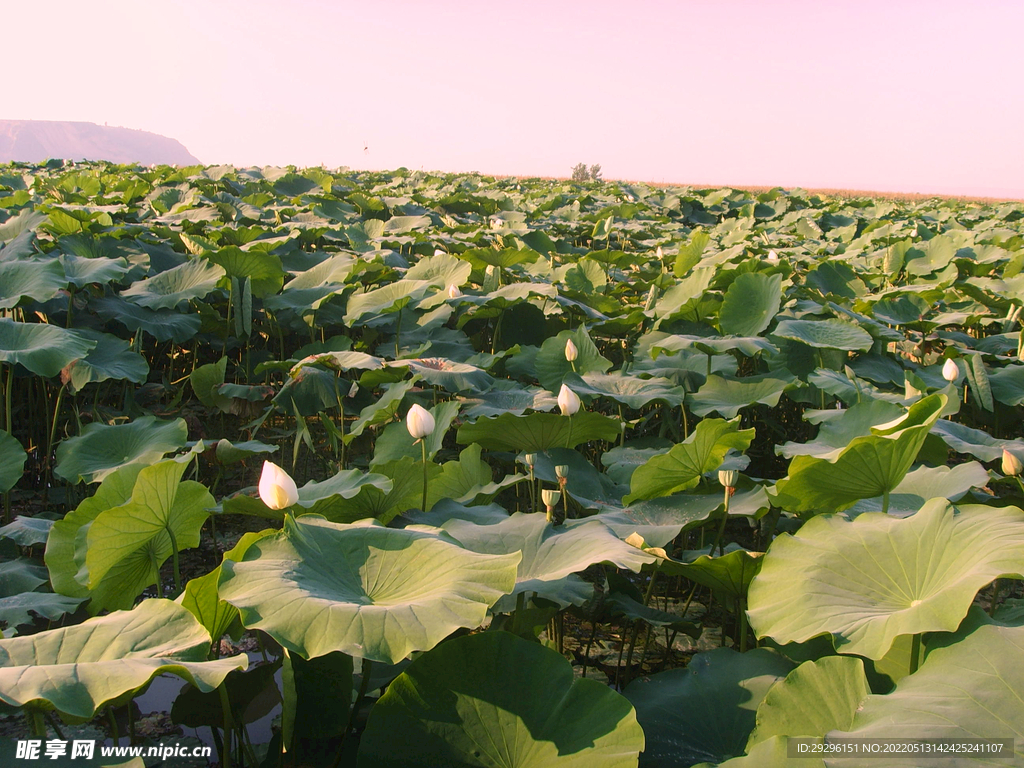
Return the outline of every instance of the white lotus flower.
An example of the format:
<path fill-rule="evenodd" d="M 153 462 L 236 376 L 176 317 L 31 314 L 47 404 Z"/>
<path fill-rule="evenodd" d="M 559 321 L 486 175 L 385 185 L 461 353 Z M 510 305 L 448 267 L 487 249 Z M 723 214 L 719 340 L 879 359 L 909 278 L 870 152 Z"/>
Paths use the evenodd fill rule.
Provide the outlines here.
<path fill-rule="evenodd" d="M 663 251 L 661 246 L 659 245 L 656 250 L 656 257 L 660 260 L 664 259 L 663 258 Z"/>
<path fill-rule="evenodd" d="M 576 360 L 578 356 L 578 350 L 572 340 L 568 339 L 565 346 L 565 357 L 567 361 L 572 362 Z"/>
<path fill-rule="evenodd" d="M 433 256 L 441 256 L 446 255 L 446 252 L 440 249 L 435 249 Z"/>
<path fill-rule="evenodd" d="M 463 292 L 454 284 L 449 287 L 448 294 L 449 299 L 454 299 L 459 297 L 463 295 Z"/>
<path fill-rule="evenodd" d="M 264 461 L 258 488 L 260 498 L 267 507 L 274 510 L 279 510 L 287 508 L 297 503 L 298 499 L 297 486 L 293 479 L 282 469 L 272 462 Z"/>
<path fill-rule="evenodd" d="M 948 358 L 945 362 L 942 369 L 942 375 L 945 380 L 951 383 L 957 381 L 960 375 L 959 369 L 954 359 Z"/>
<path fill-rule="evenodd" d="M 434 418 L 428 411 L 418 404 L 414 404 L 410 409 L 406 418 L 406 425 L 410 435 L 416 439 L 421 439 L 431 434 L 435 428 L 435 422 Z"/>
<path fill-rule="evenodd" d="M 562 384 L 557 399 L 558 405 L 563 415 L 571 416 L 579 411 L 581 404 L 580 397 L 564 384 Z"/>
<path fill-rule="evenodd" d="M 1024 469 L 1024 464 L 1017 456 L 1003 448 L 1002 453 L 1001 471 L 1005 476 L 1019 476 Z"/>
<path fill-rule="evenodd" d="M 770 249 L 768 253 L 766 258 L 768 262 L 777 263 L 779 260 L 779 255 L 774 249 Z"/>

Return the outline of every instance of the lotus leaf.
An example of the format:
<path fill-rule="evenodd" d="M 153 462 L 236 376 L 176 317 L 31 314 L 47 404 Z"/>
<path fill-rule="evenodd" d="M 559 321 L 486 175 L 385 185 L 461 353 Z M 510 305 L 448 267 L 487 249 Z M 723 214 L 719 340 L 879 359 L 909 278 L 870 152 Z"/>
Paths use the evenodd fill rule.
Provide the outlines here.
<path fill-rule="evenodd" d="M 494 556 L 472 553 L 429 533 L 384 528 L 378 525 L 339 525 L 313 517 L 298 520 L 286 518 L 283 530 L 251 544 L 240 562 L 224 561 L 219 589 L 221 598 L 238 607 L 245 627 L 262 629 L 290 651 L 308 659 L 337 651 L 384 663 L 397 663 L 414 651 L 430 650 L 456 628 L 479 626 L 491 604 L 514 587 L 518 554 Z M 329 570 L 319 567 L 326 556 L 333 564 Z"/>

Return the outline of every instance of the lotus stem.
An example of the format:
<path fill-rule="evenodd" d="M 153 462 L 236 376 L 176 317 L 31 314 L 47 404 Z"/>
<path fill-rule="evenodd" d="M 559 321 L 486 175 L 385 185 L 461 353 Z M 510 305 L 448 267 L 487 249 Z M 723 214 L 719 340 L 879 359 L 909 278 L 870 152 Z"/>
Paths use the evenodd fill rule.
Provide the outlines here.
<path fill-rule="evenodd" d="M 738 616 L 739 648 L 741 654 L 747 651 L 747 636 L 748 632 L 746 610 L 744 596 L 737 597 L 738 605 Z"/>
<path fill-rule="evenodd" d="M 922 636 L 921 633 L 913 634 L 911 650 L 910 667 L 909 672 L 912 674 L 917 671 L 920 665 L 922 646 L 921 640 Z"/>
<path fill-rule="evenodd" d="M 625 435 L 625 421 L 623 415 L 623 410 L 621 402 L 618 406 L 618 412 L 620 423 L 620 438 L 619 443 L 620 447 L 624 447 Z"/>
<path fill-rule="evenodd" d="M 223 768 L 232 768 L 232 747 L 234 727 L 233 715 L 232 714 L 225 679 L 218 687 L 218 692 L 221 704 L 223 721 L 222 728 L 224 736 L 223 759 Z"/>
<path fill-rule="evenodd" d="M 581 677 L 585 678 L 587 671 L 590 653 L 597 634 L 598 626 L 598 622 L 594 621 L 592 624 L 592 630 L 589 637 L 584 655 L 581 674 Z"/>
<path fill-rule="evenodd" d="M 118 746 L 120 737 L 115 714 L 112 706 L 108 705 L 106 708 L 106 712 L 114 746 Z"/>
<path fill-rule="evenodd" d="M 726 488 L 724 494 L 724 508 L 722 520 L 715 539 L 711 547 L 710 552 L 712 556 L 716 547 L 719 547 L 719 554 L 724 556 L 724 542 L 723 540 L 724 532 L 728 519 L 731 492 L 732 488 Z"/>
<path fill-rule="evenodd" d="M 33 737 L 44 739 L 47 737 L 45 722 L 42 711 L 35 709 L 30 709 L 26 707 L 24 711 L 29 722 L 30 732 Z"/>
<path fill-rule="evenodd" d="M 345 731 L 342 735 L 337 754 L 333 764 L 333 768 L 339 768 L 342 758 L 344 750 L 344 746 L 349 735 L 354 728 L 358 712 L 367 694 L 372 666 L 372 661 L 364 657 L 361 666 L 361 679 L 360 686 L 357 697 L 351 708 Z"/>
<path fill-rule="evenodd" d="M 156 555 L 151 545 L 150 544 L 149 552 L 151 564 L 156 574 L 156 585 L 157 597 L 162 599 L 164 597 L 162 581 L 161 581 L 159 564 L 157 561 Z"/>
<path fill-rule="evenodd" d="M 175 597 L 182 592 L 179 562 L 179 555 L 176 537 L 172 528 L 168 525 L 166 528 L 170 539 L 172 550 L 172 557 L 173 573 L 175 588 Z"/>
<path fill-rule="evenodd" d="M 890 490 L 886 488 L 883 492 L 882 513 L 887 514 L 889 509 L 890 497 Z"/>
<path fill-rule="evenodd" d="M 427 492 L 428 480 L 427 457 L 427 451 L 425 439 L 421 438 L 420 440 L 421 444 L 423 469 L 423 484 L 421 509 L 425 512 L 427 511 Z"/>
<path fill-rule="evenodd" d="M 397 315 L 396 337 L 395 342 L 395 360 L 399 359 L 400 355 L 400 338 L 402 319 L 402 309 L 399 309 Z"/>
<path fill-rule="evenodd" d="M 65 389 L 63 384 L 59 387 L 56 399 L 47 444 L 46 464 L 48 479 L 49 479 L 52 457 L 53 448 L 62 401 Z"/>
<path fill-rule="evenodd" d="M 989 609 L 989 616 L 993 618 L 997 607 L 1000 589 L 1000 580 L 996 578 L 993 582 L 993 588 L 991 601 Z"/>

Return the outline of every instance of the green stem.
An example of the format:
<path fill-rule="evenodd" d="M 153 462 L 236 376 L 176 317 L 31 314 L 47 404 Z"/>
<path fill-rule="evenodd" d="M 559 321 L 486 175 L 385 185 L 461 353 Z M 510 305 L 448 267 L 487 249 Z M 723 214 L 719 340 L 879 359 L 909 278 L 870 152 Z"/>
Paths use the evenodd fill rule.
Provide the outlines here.
<path fill-rule="evenodd" d="M 115 746 L 119 746 L 119 732 L 114 711 L 112 706 L 108 705 L 106 708 L 106 712 L 111 732 L 111 737 Z"/>
<path fill-rule="evenodd" d="M 995 579 L 993 583 L 993 591 L 989 611 L 989 615 L 990 617 L 994 616 L 998 602 L 1000 587 L 1000 579 Z"/>
<path fill-rule="evenodd" d="M 739 608 L 739 647 L 740 653 L 744 653 L 747 649 L 747 637 L 748 633 L 746 609 L 745 604 L 745 600 L 742 596 L 738 598 Z"/>
<path fill-rule="evenodd" d="M 620 438 L 619 443 L 620 447 L 624 447 L 625 433 L 626 429 L 625 422 L 623 415 L 623 410 L 621 402 L 618 406 L 618 412 L 620 424 Z"/>
<path fill-rule="evenodd" d="M 182 592 L 179 562 L 179 553 L 175 534 L 171 527 L 166 527 L 171 542 L 172 550 L 172 557 L 173 573 L 175 588 L 175 597 Z"/>
<path fill-rule="evenodd" d="M 44 717 L 42 711 L 35 709 L 27 709 L 26 707 L 25 712 L 29 722 L 31 735 L 36 738 L 45 739 L 47 735 Z"/>
<path fill-rule="evenodd" d="M 590 634 L 584 655 L 582 667 L 581 677 L 586 678 L 587 667 L 591 650 L 597 634 L 598 626 L 598 621 L 593 621 L 592 626 L 592 630 Z"/>
<path fill-rule="evenodd" d="M 149 552 L 151 564 L 156 574 L 156 589 L 158 598 L 164 598 L 162 581 L 160 575 L 160 568 L 154 550 L 150 547 Z"/>
<path fill-rule="evenodd" d="M 910 673 L 912 674 L 918 670 L 920 664 L 922 647 L 921 644 L 921 633 L 918 633 L 913 636 L 912 642 L 910 664 Z"/>
<path fill-rule="evenodd" d="M 224 737 L 223 762 L 223 768 L 232 768 L 232 747 L 234 728 L 234 722 L 225 681 L 218 688 L 218 692 L 221 705 L 223 721 L 222 726 Z"/>
<path fill-rule="evenodd" d="M 688 437 L 689 430 L 688 425 L 688 421 L 685 403 L 680 405 L 681 409 L 682 417 L 683 435 L 684 439 Z"/>
<path fill-rule="evenodd" d="M 882 514 L 887 514 L 888 512 L 890 500 L 890 490 L 886 488 L 883 492 Z"/>
<path fill-rule="evenodd" d="M 372 661 L 363 657 L 361 667 L 361 679 L 360 686 L 356 700 L 353 704 L 346 727 L 341 740 L 335 760 L 333 764 L 333 768 L 338 768 L 341 764 L 345 744 L 347 739 L 354 728 L 358 712 L 367 694 L 372 666 Z"/>
<path fill-rule="evenodd" d="M 427 511 L 427 492 L 428 480 L 427 457 L 427 451 L 425 439 L 421 438 L 422 459 L 423 465 L 423 485 L 421 509 L 425 512 Z"/>
<path fill-rule="evenodd" d="M 537 511 L 537 493 L 534 468 L 533 466 L 529 466 L 529 480 L 531 503 L 531 512 L 536 513 Z"/>
<path fill-rule="evenodd" d="M 400 355 L 400 336 L 402 320 L 402 311 L 400 308 L 397 314 L 397 321 L 395 345 L 395 360 L 399 359 Z"/>
<path fill-rule="evenodd" d="M 724 542 L 723 540 L 724 532 L 728 519 L 730 496 L 729 491 L 727 488 L 725 492 L 723 517 L 715 539 L 711 547 L 710 552 L 712 556 L 716 547 L 720 547 L 720 556 L 724 554 Z"/>
<path fill-rule="evenodd" d="M 46 462 L 47 472 L 49 475 L 53 448 L 62 401 L 65 389 L 65 387 L 62 383 L 58 391 L 48 438 Z"/>

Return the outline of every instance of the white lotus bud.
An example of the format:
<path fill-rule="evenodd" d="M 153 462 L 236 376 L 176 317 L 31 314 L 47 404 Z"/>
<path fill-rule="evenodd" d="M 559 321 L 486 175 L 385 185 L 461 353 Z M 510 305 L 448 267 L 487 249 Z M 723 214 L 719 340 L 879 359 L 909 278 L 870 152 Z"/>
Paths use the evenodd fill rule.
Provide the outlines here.
<path fill-rule="evenodd" d="M 564 415 L 571 416 L 578 412 L 581 406 L 580 398 L 569 388 L 564 384 L 562 384 L 557 398 L 557 402 L 563 416 Z"/>
<path fill-rule="evenodd" d="M 541 493 L 543 502 L 545 506 L 550 508 L 556 506 L 561 497 L 559 490 L 544 489 Z"/>
<path fill-rule="evenodd" d="M 431 434 L 435 428 L 435 422 L 434 418 L 428 411 L 418 404 L 414 404 L 408 412 L 406 419 L 406 426 L 411 436 L 416 439 L 421 439 Z"/>
<path fill-rule="evenodd" d="M 945 380 L 951 383 L 957 381 L 960 375 L 959 369 L 956 363 L 953 359 L 949 358 L 945 362 L 942 369 L 942 375 Z"/>
<path fill-rule="evenodd" d="M 765 259 L 769 262 L 775 263 L 779 262 L 779 255 L 774 249 L 770 249 Z"/>
<path fill-rule="evenodd" d="M 454 299 L 459 297 L 463 295 L 462 291 L 454 284 L 449 287 L 448 291 L 448 295 L 449 299 Z"/>
<path fill-rule="evenodd" d="M 1024 464 L 1017 456 L 1003 448 L 1002 453 L 1001 471 L 1004 475 L 1017 477 L 1024 469 Z"/>
<path fill-rule="evenodd" d="M 719 470 L 718 475 L 719 483 L 724 487 L 729 488 L 733 488 L 735 487 L 739 477 L 738 471 L 734 470 Z"/>
<path fill-rule="evenodd" d="M 353 381 L 350 387 L 348 392 L 347 397 L 351 398 L 355 396 L 359 391 L 359 386 L 357 381 Z"/>
<path fill-rule="evenodd" d="M 296 504 L 298 500 L 297 486 L 293 479 L 282 469 L 272 462 L 264 461 L 258 488 L 260 498 L 267 507 L 274 510 L 281 510 Z"/>
<path fill-rule="evenodd" d="M 663 260 L 663 251 L 661 246 L 659 245 L 656 250 L 656 256 L 659 260 Z"/>
<path fill-rule="evenodd" d="M 435 249 L 433 255 L 436 256 L 446 255 L 446 252 L 440 249 Z"/>
<path fill-rule="evenodd" d="M 576 360 L 578 356 L 578 350 L 572 340 L 568 339 L 565 346 L 565 357 L 567 361 L 572 362 Z"/>

